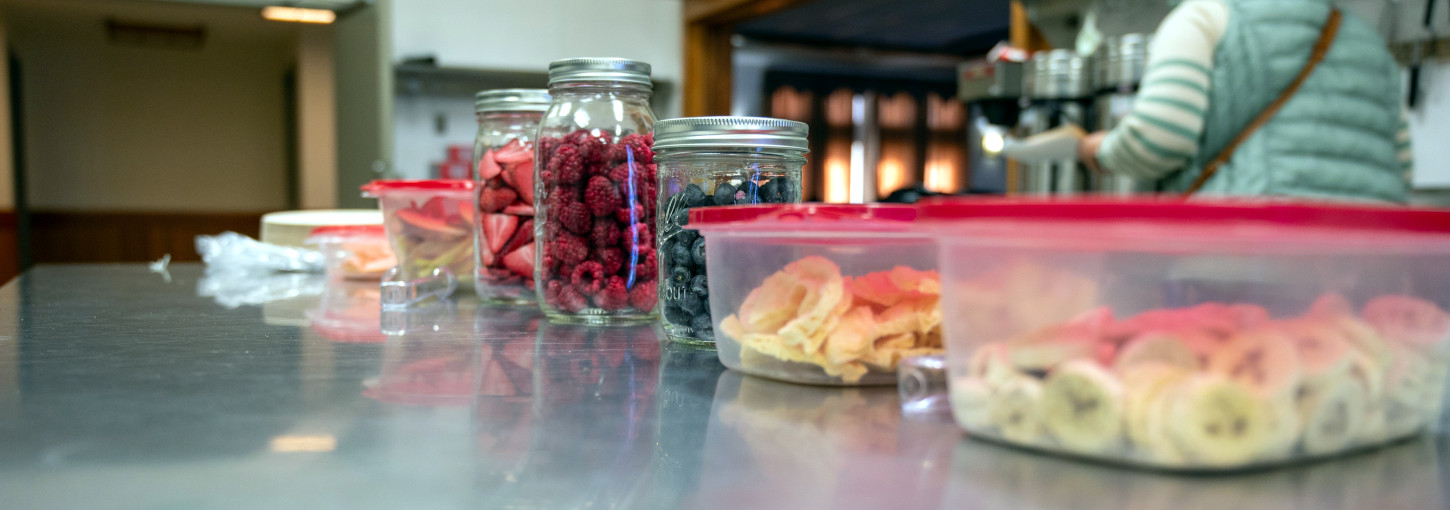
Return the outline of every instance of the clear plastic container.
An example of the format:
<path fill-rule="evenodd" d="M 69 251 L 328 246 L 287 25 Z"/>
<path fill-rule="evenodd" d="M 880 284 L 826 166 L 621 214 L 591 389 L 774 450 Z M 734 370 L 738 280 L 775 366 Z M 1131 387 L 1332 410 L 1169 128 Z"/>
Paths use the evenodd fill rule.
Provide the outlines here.
<path fill-rule="evenodd" d="M 658 259 L 655 249 L 655 206 L 658 186 L 651 131 L 656 118 L 648 105 L 652 87 L 649 64 L 624 59 L 582 58 L 555 61 L 549 66 L 551 104 L 542 122 L 536 147 L 535 220 L 537 263 L 535 282 L 542 309 L 551 321 L 598 324 L 650 321 L 656 316 Z"/>
<path fill-rule="evenodd" d="M 978 438 L 1065 455 L 1166 470 L 1223 471 L 1300 461 L 1371 447 L 1433 429 L 1441 419 L 1450 340 L 1450 211 L 1266 202 L 1098 201 L 936 201 L 922 206 L 920 224 L 939 238 L 951 406 L 957 423 Z"/>
<path fill-rule="evenodd" d="M 713 322 L 708 303 L 709 296 L 705 262 L 705 241 L 694 231 L 685 229 L 690 209 L 697 207 L 771 203 L 793 203 L 801 201 L 801 170 L 808 147 L 808 127 L 805 123 L 769 118 L 743 117 L 694 117 L 664 120 L 655 125 L 655 147 L 659 168 L 660 189 L 657 216 L 660 308 L 664 327 L 671 341 L 708 345 L 714 342 Z"/>
<path fill-rule="evenodd" d="M 935 246 L 929 237 L 910 228 L 916 210 L 910 205 L 803 205 L 708 207 L 691 210 L 689 227 L 705 236 L 711 312 L 715 322 L 716 342 L 721 362 L 727 367 L 760 376 L 792 382 L 825 385 L 893 385 L 897 383 L 896 367 L 901 358 L 942 352 Z"/>
<path fill-rule="evenodd" d="M 547 91 L 540 89 L 501 89 L 478 92 L 475 105 L 479 129 L 475 142 L 473 167 L 479 221 L 475 222 L 476 262 L 475 289 L 485 304 L 533 304 L 536 296 L 533 285 L 535 261 L 534 234 L 534 141 L 541 119 L 552 101 Z"/>
<path fill-rule="evenodd" d="M 383 224 L 372 225 L 338 226 L 321 227 L 313 230 L 304 243 L 315 247 L 324 255 L 325 272 L 330 279 L 365 280 L 379 280 L 386 271 L 396 265 Z"/>
<path fill-rule="evenodd" d="M 425 280 L 441 273 L 449 282 L 474 273 L 473 237 L 475 217 L 472 180 L 377 180 L 363 186 L 364 196 L 378 199 L 384 218 L 384 224 L 398 267 L 397 279 L 404 282 Z"/>

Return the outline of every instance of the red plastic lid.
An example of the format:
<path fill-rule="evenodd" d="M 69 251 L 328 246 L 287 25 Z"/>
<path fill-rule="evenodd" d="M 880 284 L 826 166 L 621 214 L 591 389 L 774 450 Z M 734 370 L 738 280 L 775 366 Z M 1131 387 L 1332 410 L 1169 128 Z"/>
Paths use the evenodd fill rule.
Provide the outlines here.
<path fill-rule="evenodd" d="M 473 181 L 458 179 L 388 179 L 386 180 L 374 180 L 360 187 L 366 196 L 373 196 L 392 191 L 468 191 L 473 189 Z"/>
<path fill-rule="evenodd" d="M 705 230 L 748 224 L 752 230 L 763 230 L 772 228 L 796 230 L 821 228 L 835 230 L 842 228 L 873 230 L 877 228 L 901 229 L 903 223 L 909 223 L 917 218 L 917 210 L 915 206 L 896 204 L 838 204 L 807 203 L 803 204 L 723 206 L 694 208 L 690 212 L 689 224 L 685 228 Z"/>
<path fill-rule="evenodd" d="M 315 228 L 310 232 L 309 237 L 328 235 L 333 236 L 385 236 L 386 234 L 384 225 L 379 224 L 374 224 L 370 225 L 346 225 L 326 226 Z"/>
<path fill-rule="evenodd" d="M 1205 225 L 1239 223 L 1251 223 L 1286 227 L 1384 232 L 1389 231 L 1450 234 L 1450 210 L 1330 203 L 1296 203 L 1276 201 L 1223 200 L 1186 202 L 1180 199 L 1112 199 L 1100 198 L 1078 199 L 973 199 L 933 197 L 921 203 L 919 216 L 924 221 L 959 220 L 1012 220 L 1042 222 L 1066 221 L 1075 222 L 1129 222 L 1152 225 Z"/>

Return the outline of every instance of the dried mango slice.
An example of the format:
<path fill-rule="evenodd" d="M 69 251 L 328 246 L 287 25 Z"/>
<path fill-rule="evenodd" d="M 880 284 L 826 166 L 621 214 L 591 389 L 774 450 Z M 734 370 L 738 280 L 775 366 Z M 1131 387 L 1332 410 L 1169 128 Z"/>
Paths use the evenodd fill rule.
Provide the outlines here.
<path fill-rule="evenodd" d="M 905 300 L 922 298 L 929 296 L 940 295 L 940 282 L 938 274 L 934 271 L 920 271 L 904 266 L 898 266 L 889 271 L 872 273 L 855 279 L 850 283 L 850 290 L 855 297 L 884 307 L 891 307 Z"/>
<path fill-rule="evenodd" d="M 837 365 L 863 358 L 871 352 L 879 327 L 870 308 L 866 306 L 856 306 L 840 318 L 838 324 L 825 339 L 824 352 L 828 361 Z"/>
<path fill-rule="evenodd" d="M 738 316 L 743 331 L 756 333 L 777 332 L 794 317 L 797 310 L 806 297 L 808 289 L 801 285 L 796 276 L 783 272 L 777 272 L 766 278 L 762 284 L 748 294 L 739 311 Z"/>
<path fill-rule="evenodd" d="M 764 355 L 777 361 L 785 361 L 818 365 L 828 376 L 839 377 L 846 383 L 857 383 L 867 372 L 866 365 L 855 361 L 839 364 L 831 363 L 824 354 L 816 353 L 809 354 L 785 345 L 779 338 L 772 335 L 748 334 L 741 339 L 742 346 L 741 361 L 746 366 L 758 366 L 773 361 L 768 359 L 761 359 L 758 355 Z"/>
<path fill-rule="evenodd" d="M 787 265 L 781 272 L 795 277 L 797 282 L 806 288 L 805 296 L 800 301 L 794 317 L 779 330 L 781 336 L 789 343 L 800 345 L 805 352 L 816 352 L 820 347 L 817 337 L 823 341 L 828 329 L 823 327 L 832 316 L 838 317 L 846 311 L 841 306 L 844 297 L 848 308 L 850 299 L 845 295 L 844 280 L 837 265 L 825 257 L 813 256 L 807 257 Z"/>

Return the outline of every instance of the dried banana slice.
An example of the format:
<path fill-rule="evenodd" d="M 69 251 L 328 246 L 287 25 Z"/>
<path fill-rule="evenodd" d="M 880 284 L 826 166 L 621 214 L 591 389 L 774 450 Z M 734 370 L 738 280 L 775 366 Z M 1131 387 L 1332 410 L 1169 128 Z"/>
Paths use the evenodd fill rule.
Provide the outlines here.
<path fill-rule="evenodd" d="M 1261 396 L 1292 395 L 1297 390 L 1303 374 L 1297 348 L 1291 338 L 1274 329 L 1261 329 L 1235 336 L 1221 346 L 1209 357 L 1207 365 L 1208 372 L 1222 375 L 1232 380 L 1239 382 Z"/>
<path fill-rule="evenodd" d="M 1203 465 L 1228 467 L 1245 465 L 1260 455 L 1273 438 L 1274 410 L 1269 407 L 1280 400 L 1264 398 L 1258 390 L 1238 380 L 1218 375 L 1200 375 L 1189 381 L 1175 396 L 1169 408 L 1168 430 L 1178 446 L 1196 462 Z"/>
<path fill-rule="evenodd" d="M 1442 351 L 1450 341 L 1450 314 L 1428 301 L 1405 295 L 1385 295 L 1370 300 L 1363 309 L 1360 315 L 1386 338 L 1397 343 L 1425 351 Z"/>
<path fill-rule="evenodd" d="M 1333 325 L 1320 321 L 1299 321 L 1286 324 L 1283 328 L 1284 334 L 1290 338 L 1294 343 L 1303 373 L 1303 382 L 1305 390 L 1314 391 L 1320 387 L 1334 383 L 1345 378 L 1351 369 L 1353 362 L 1351 345 Z"/>
<path fill-rule="evenodd" d="M 1113 363 L 1113 368 L 1120 373 L 1140 364 L 1149 363 L 1163 363 L 1181 367 L 1187 370 L 1198 370 L 1202 364 L 1200 351 L 1206 349 L 1208 340 L 1195 338 L 1195 333 L 1183 332 L 1153 331 L 1141 334 L 1128 341 L 1118 353 Z"/>
<path fill-rule="evenodd" d="M 1302 397 L 1299 404 L 1299 411 L 1303 424 L 1302 447 L 1305 452 L 1312 455 L 1323 455 L 1339 452 L 1351 446 L 1359 438 L 1367 416 L 1369 404 L 1365 388 L 1356 381 L 1345 378 L 1341 378 L 1318 388 Z"/>
<path fill-rule="evenodd" d="M 980 346 L 968 361 L 967 376 L 980 380 L 991 389 L 998 389 L 1015 377 L 1020 375 L 1012 365 L 1006 347 L 999 343 L 990 343 Z"/>
<path fill-rule="evenodd" d="M 1127 434 L 1134 447 L 1150 460 L 1166 465 L 1178 465 L 1184 462 L 1184 455 L 1170 439 L 1167 429 L 1167 404 L 1171 402 L 1168 397 L 1176 387 L 1191 377 L 1194 373 L 1179 366 L 1163 363 L 1146 363 L 1132 366 L 1122 373 L 1122 384 L 1126 391 L 1124 410 Z"/>
<path fill-rule="evenodd" d="M 1085 453 L 1108 453 L 1122 445 L 1124 416 L 1123 412 L 1124 389 L 1115 376 L 1095 362 L 1077 359 L 1060 365 L 1049 374 L 1043 387 L 1042 414 L 1047 428 L 1062 446 L 1074 451 Z"/>
<path fill-rule="evenodd" d="M 1024 444 L 1037 444 L 1042 439 L 1044 431 L 1041 409 L 1043 390 L 1041 383 L 1032 377 L 1019 376 L 1013 378 L 996 391 L 989 412 L 991 423 L 1000 430 L 1001 436 L 1007 440 Z"/>
<path fill-rule="evenodd" d="M 991 411 L 992 407 L 993 391 L 985 382 L 979 379 L 967 377 L 959 377 L 954 380 L 949 389 L 949 397 L 954 418 L 959 425 L 967 430 L 975 432 L 984 430 L 992 426 L 992 418 Z"/>
<path fill-rule="evenodd" d="M 1028 371 L 1046 371 L 1062 363 L 1077 359 L 1090 359 L 1095 357 L 1104 332 L 1112 321 L 1111 311 L 1106 308 L 1098 308 L 1060 325 L 1037 331 L 1031 334 L 1008 341 L 1009 357 L 1017 368 Z"/>

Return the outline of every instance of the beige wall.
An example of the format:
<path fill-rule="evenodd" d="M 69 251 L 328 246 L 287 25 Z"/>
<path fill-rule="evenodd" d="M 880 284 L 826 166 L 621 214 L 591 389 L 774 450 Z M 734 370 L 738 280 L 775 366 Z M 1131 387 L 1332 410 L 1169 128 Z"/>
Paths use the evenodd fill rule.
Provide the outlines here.
<path fill-rule="evenodd" d="M 327 26 L 307 26 L 299 30 L 297 67 L 298 133 L 298 169 L 300 192 L 300 207 L 305 209 L 332 208 L 337 206 L 337 161 L 336 110 L 332 29 Z"/>
<path fill-rule="evenodd" d="M 0 211 L 11 211 L 14 207 L 14 176 L 11 119 L 9 79 L 9 66 L 0 62 Z M 9 33 L 6 27 L 7 21 L 4 10 L 0 10 L 0 59 L 8 54 Z"/>
<path fill-rule="evenodd" d="M 262 21 L 255 10 L 165 3 L 115 1 L 102 3 L 61 0 L 13 0 L 7 12 L 12 41 L 22 63 L 29 204 L 42 210 L 245 211 L 273 210 L 286 206 L 284 74 L 295 60 L 296 26 Z M 108 42 L 103 20 L 109 17 L 140 22 L 199 23 L 207 26 L 206 44 L 199 52 L 114 45 Z"/>

